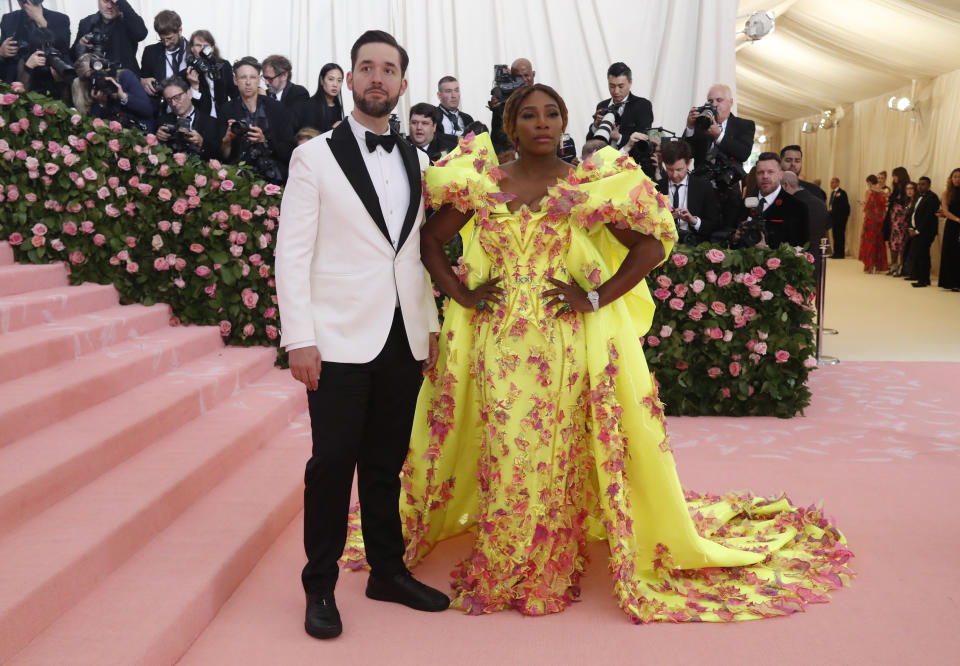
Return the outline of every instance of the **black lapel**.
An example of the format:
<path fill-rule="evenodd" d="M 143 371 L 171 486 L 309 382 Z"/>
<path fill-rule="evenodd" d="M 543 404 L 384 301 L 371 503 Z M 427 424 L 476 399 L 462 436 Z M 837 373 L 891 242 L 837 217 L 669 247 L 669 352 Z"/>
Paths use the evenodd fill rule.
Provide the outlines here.
<path fill-rule="evenodd" d="M 345 175 L 366 209 L 386 239 L 393 245 L 381 209 L 379 199 L 369 174 L 366 168 L 360 148 L 346 119 L 332 133 L 331 137 L 327 140 L 331 150 L 339 165 Z"/>
<path fill-rule="evenodd" d="M 397 247 L 398 251 L 403 245 L 413 228 L 420 206 L 422 190 L 420 165 L 416 148 L 403 139 L 399 134 L 395 133 L 397 149 L 401 151 L 410 189 L 410 199 Z"/>

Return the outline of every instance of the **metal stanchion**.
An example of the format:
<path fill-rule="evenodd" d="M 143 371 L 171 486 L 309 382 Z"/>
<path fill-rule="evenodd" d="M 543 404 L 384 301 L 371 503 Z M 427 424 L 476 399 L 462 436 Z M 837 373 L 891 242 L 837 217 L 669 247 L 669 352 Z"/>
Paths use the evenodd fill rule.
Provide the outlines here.
<path fill-rule="evenodd" d="M 825 304 L 825 292 L 827 257 L 828 241 L 825 236 L 820 242 L 821 259 L 819 273 L 819 281 L 816 301 L 817 311 L 817 324 L 816 357 L 818 365 L 834 365 L 840 362 L 838 358 L 822 354 L 822 348 L 823 336 L 828 330 L 833 334 L 837 334 L 836 329 L 825 329 L 823 325 Z"/>

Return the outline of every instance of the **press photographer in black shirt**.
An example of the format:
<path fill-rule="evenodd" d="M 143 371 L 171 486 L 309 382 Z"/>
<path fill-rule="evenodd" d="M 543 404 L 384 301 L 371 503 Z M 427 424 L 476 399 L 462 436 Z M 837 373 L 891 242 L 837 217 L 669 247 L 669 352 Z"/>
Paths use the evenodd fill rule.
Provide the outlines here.
<path fill-rule="evenodd" d="M 139 42 L 147 37 L 148 31 L 143 19 L 135 12 L 127 0 L 98 0 L 99 11 L 81 20 L 78 27 L 77 37 L 72 47 L 72 55 L 76 58 L 88 52 L 96 53 L 110 61 L 119 63 L 122 69 L 129 71 L 139 77 L 141 73 L 136 57 Z"/>
<path fill-rule="evenodd" d="M 220 157 L 220 135 L 217 121 L 205 113 L 194 107 L 189 86 L 186 81 L 178 77 L 173 77 L 160 82 L 157 86 L 161 92 L 163 104 L 173 110 L 161 116 L 156 134 L 159 140 L 165 143 L 176 151 L 191 153 L 207 159 Z"/>
<path fill-rule="evenodd" d="M 233 79 L 233 72 L 231 64 L 221 56 L 214 37 L 209 31 L 200 29 L 193 32 L 190 37 L 189 44 L 190 53 L 187 59 L 186 80 L 190 85 L 194 106 L 214 118 L 218 117 L 221 109 L 228 101 L 238 97 L 239 93 Z"/>
<path fill-rule="evenodd" d="M 514 90 L 520 87 L 532 85 L 535 81 L 536 73 L 530 61 L 525 58 L 518 58 L 512 64 L 508 73 L 504 66 L 495 66 L 495 85 L 491 92 L 491 98 L 487 106 L 492 111 L 490 131 L 491 140 L 498 156 L 504 153 L 509 153 L 512 159 L 514 148 L 513 142 L 505 133 L 503 129 L 503 117 L 504 105 Z"/>
<path fill-rule="evenodd" d="M 2 79 L 8 82 L 19 81 L 29 90 L 68 100 L 69 84 L 74 75 L 69 52 L 70 33 L 69 18 L 65 15 L 42 7 L 42 0 L 19 0 L 20 9 L 4 15 L 0 24 L 0 68 Z"/>
<path fill-rule="evenodd" d="M 234 63 L 234 79 L 239 91 L 239 97 L 223 106 L 220 122 L 222 138 L 221 148 L 224 159 L 232 163 L 246 162 L 262 177 L 274 183 L 282 183 L 286 178 L 289 159 L 294 146 L 294 135 L 291 115 L 283 104 L 260 94 L 261 65 L 254 57 L 247 56 Z"/>
<path fill-rule="evenodd" d="M 688 172 L 692 155 L 689 145 L 685 142 L 673 140 L 667 143 L 662 148 L 661 156 L 666 177 L 657 182 L 658 190 L 667 197 L 678 231 L 680 242 L 689 245 L 696 245 L 710 240 L 713 231 L 721 220 L 719 205 L 712 184 L 708 181 Z"/>

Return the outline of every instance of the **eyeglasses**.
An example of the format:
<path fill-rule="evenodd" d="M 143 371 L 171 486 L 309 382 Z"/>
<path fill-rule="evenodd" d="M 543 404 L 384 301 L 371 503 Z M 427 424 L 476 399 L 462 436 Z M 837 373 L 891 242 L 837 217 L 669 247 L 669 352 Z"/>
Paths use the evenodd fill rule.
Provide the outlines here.
<path fill-rule="evenodd" d="M 180 102 L 183 98 L 186 92 L 184 91 L 169 98 L 164 98 L 166 103 L 171 106 Z"/>
<path fill-rule="evenodd" d="M 277 79 L 283 76 L 283 73 L 278 73 L 273 76 L 262 75 L 263 80 L 269 84 L 271 84 Z"/>

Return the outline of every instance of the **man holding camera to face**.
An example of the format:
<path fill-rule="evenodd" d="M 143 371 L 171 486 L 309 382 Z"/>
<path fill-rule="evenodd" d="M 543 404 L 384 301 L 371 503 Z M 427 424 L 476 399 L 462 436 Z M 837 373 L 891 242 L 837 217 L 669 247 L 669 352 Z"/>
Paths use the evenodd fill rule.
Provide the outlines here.
<path fill-rule="evenodd" d="M 161 92 L 163 103 L 173 111 L 160 116 L 160 124 L 156 132 L 157 138 L 178 152 L 192 153 L 206 159 L 219 158 L 219 134 L 216 120 L 194 107 L 189 84 L 181 77 L 171 77 L 156 85 Z"/>
<path fill-rule="evenodd" d="M 689 173 L 690 161 L 692 157 L 690 147 L 686 142 L 673 140 L 662 146 L 662 163 L 667 176 L 657 182 L 658 190 L 667 197 L 678 231 L 680 242 L 689 245 L 696 245 L 710 240 L 713 229 L 721 222 L 720 209 L 712 184 L 704 179 Z"/>
<path fill-rule="evenodd" d="M 737 222 L 741 208 L 741 200 L 739 184 L 745 176 L 743 164 L 749 157 L 752 149 L 756 127 L 753 121 L 736 117 L 731 112 L 733 101 L 732 91 L 727 85 L 717 83 L 708 90 L 706 104 L 690 109 L 682 138 L 690 144 L 694 159 L 695 173 L 710 180 L 714 185 L 721 203 L 724 227 L 732 228 Z"/>
<path fill-rule="evenodd" d="M 109 61 L 118 63 L 120 68 L 132 72 L 139 77 L 140 69 L 136 57 L 139 42 L 147 37 L 148 31 L 143 19 L 135 12 L 127 0 L 98 0 L 98 12 L 82 19 L 79 24 L 76 40 L 71 48 L 75 58 L 87 53 L 93 53 Z"/>
<path fill-rule="evenodd" d="M 42 0 L 19 0 L 20 9 L 4 15 L 0 24 L 0 78 L 8 82 L 21 81 L 28 90 L 35 91 L 55 97 L 64 97 L 69 80 L 74 76 L 69 50 L 70 31 L 69 18 L 65 15 L 42 7 Z"/>

